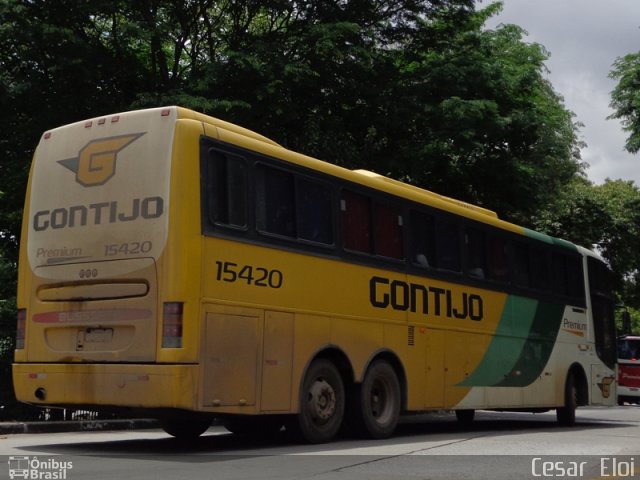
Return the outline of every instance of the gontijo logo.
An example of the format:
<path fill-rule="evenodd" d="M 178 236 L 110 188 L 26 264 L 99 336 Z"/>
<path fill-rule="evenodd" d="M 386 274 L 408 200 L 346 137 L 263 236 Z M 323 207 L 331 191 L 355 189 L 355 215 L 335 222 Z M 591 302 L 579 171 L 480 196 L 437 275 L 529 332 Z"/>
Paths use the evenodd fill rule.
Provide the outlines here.
<path fill-rule="evenodd" d="M 116 168 L 116 161 L 118 153 L 147 132 L 138 133 L 109 137 L 93 140 L 86 145 L 78 152 L 78 156 L 71 158 L 57 161 L 63 166 L 75 173 L 77 182 L 86 187 L 98 186 L 105 184 L 108 180 L 114 176 Z"/>

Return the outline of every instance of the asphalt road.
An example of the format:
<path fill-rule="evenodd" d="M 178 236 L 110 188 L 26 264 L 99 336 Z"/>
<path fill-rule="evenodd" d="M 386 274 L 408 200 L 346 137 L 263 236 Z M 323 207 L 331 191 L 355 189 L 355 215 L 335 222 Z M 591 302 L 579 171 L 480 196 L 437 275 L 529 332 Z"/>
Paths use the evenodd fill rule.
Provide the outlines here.
<path fill-rule="evenodd" d="M 479 412 L 473 425 L 465 429 L 457 424 L 453 415 L 443 413 L 407 419 L 392 438 L 380 441 L 344 439 L 325 445 L 307 445 L 294 443 L 284 435 L 267 441 L 232 435 L 221 427 L 214 427 L 194 443 L 181 443 L 159 430 L 150 429 L 109 432 L 80 432 L 1 435 L 0 443 L 0 479 L 22 474 L 26 465 L 28 478 L 79 479 L 256 479 L 371 480 L 396 479 L 510 479 L 565 478 L 600 479 L 640 478 L 640 406 L 606 408 L 582 408 L 578 410 L 578 424 L 570 428 L 558 427 L 553 413 L 523 414 Z"/>

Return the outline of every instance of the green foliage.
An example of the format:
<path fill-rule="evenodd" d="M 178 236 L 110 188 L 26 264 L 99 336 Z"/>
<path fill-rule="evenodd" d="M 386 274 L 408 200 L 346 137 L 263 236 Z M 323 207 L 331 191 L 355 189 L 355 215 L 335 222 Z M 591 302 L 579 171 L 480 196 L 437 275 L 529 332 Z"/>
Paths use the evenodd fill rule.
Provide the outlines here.
<path fill-rule="evenodd" d="M 625 147 L 630 153 L 637 153 L 640 149 L 640 96 L 637 94 L 640 86 L 640 51 L 618 58 L 614 64 L 609 76 L 618 82 L 611 94 L 612 99 L 611 106 L 615 112 L 609 117 L 621 120 L 624 128 L 629 134 Z"/>
<path fill-rule="evenodd" d="M 625 331 L 623 323 L 622 314 L 621 310 L 617 312 L 616 319 L 616 323 L 617 331 L 621 334 L 625 334 L 640 335 L 640 310 L 635 308 L 628 308 L 627 311 L 629 312 L 630 320 L 630 332 Z"/>
<path fill-rule="evenodd" d="M 407 65 L 408 104 L 423 105 L 422 109 L 412 113 L 412 122 L 419 124 L 419 134 L 410 141 L 400 176 L 440 192 L 497 210 L 502 217 L 527 224 L 531 216 L 556 195 L 561 187 L 582 170 L 577 150 L 576 124 L 543 75 L 547 53 L 540 45 L 523 43 L 523 31 L 517 26 L 503 26 L 494 31 L 483 31 L 478 28 L 479 19 L 471 17 L 463 28 L 436 23 L 437 29 L 450 33 L 438 41 L 438 48 L 419 43 Z M 400 142 L 406 143 L 406 136 L 398 135 Z"/>
<path fill-rule="evenodd" d="M 640 308 L 640 251 L 637 246 L 640 235 L 640 190 L 633 181 L 615 180 L 607 180 L 601 185 L 593 185 L 585 179 L 578 177 L 568 184 L 548 207 L 536 220 L 537 228 L 547 233 L 590 247 L 594 247 L 609 263 L 615 275 L 617 292 L 622 302 L 636 308 Z"/>

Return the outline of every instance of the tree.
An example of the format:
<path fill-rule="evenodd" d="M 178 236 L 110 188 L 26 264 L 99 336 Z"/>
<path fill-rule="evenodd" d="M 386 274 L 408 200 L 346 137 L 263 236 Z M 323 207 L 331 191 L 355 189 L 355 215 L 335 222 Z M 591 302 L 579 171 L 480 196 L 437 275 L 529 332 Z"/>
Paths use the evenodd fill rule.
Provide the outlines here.
<path fill-rule="evenodd" d="M 508 219 L 529 225 L 530 217 L 559 192 L 560 188 L 582 170 L 578 151 L 577 128 L 572 115 L 562 104 L 562 100 L 543 77 L 548 54 L 541 45 L 523 43 L 523 30 L 513 25 L 502 26 L 493 32 L 480 29 L 485 20 L 494 11 L 490 10 L 468 17 L 464 28 L 450 26 L 447 19 L 437 19 L 433 22 L 442 33 L 436 49 L 420 42 L 414 46 L 406 63 L 408 103 L 423 106 L 412 117 L 418 128 L 409 144 L 419 146 L 419 150 L 409 152 L 402 162 L 412 170 L 400 172 L 402 176 L 440 192 L 494 209 Z"/>
<path fill-rule="evenodd" d="M 483 30 L 484 21 L 499 10 L 500 3 L 475 12 L 472 2 L 397 2 L 398 8 L 377 8 L 382 3 L 363 1 L 307 9 L 292 1 L 288 10 L 244 11 L 245 25 L 267 25 L 271 28 L 249 28 L 249 34 L 234 42 L 219 59 L 198 70 L 199 79 L 191 91 L 198 107 L 269 135 L 285 146 L 351 168 L 365 168 L 499 211 L 507 219 L 528 223 L 532 215 L 554 197 L 562 186 L 582 171 L 577 136 L 578 125 L 543 75 L 548 54 L 541 45 L 524 43 L 522 29 L 507 25 L 491 31 Z"/>
<path fill-rule="evenodd" d="M 0 192 L 0 302 L 0 338 L 13 338 L 15 321 L 15 278 L 22 211 L 30 158 L 43 131 L 85 118 L 142 107 L 178 104 L 235 122 L 273 138 L 286 147 L 350 168 L 364 168 L 499 211 L 503 218 L 530 225 L 533 213 L 542 210 L 582 169 L 578 153 L 577 123 L 543 75 L 548 54 L 541 45 L 525 43 L 522 29 L 509 25 L 486 31 L 483 24 L 502 7 L 499 2 L 477 11 L 474 0 L 217 0 L 143 0 L 132 2 L 121 0 L 0 0 L 0 153 Z"/>
<path fill-rule="evenodd" d="M 611 94 L 612 100 L 610 106 L 614 109 L 614 113 L 609 118 L 620 119 L 624 128 L 629 134 L 625 146 L 626 150 L 632 153 L 637 153 L 640 149 L 640 96 L 638 96 L 638 91 L 640 87 L 640 52 L 625 55 L 625 56 L 616 60 L 611 71 L 609 76 L 618 82 Z"/>
<path fill-rule="evenodd" d="M 584 178 L 577 178 L 565 187 L 563 191 L 536 220 L 536 227 L 547 233 L 588 247 L 592 247 L 607 260 L 614 273 L 615 289 L 623 304 L 640 309 L 640 252 L 637 246 L 637 240 L 640 234 L 640 189 L 631 181 L 607 179 L 602 185 L 594 185 Z"/>

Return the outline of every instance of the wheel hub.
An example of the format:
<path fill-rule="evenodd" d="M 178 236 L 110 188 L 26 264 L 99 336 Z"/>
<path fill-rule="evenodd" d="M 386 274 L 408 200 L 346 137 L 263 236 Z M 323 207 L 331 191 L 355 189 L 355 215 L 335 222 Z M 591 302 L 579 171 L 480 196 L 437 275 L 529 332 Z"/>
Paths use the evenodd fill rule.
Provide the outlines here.
<path fill-rule="evenodd" d="M 317 419 L 326 420 L 330 418 L 335 414 L 337 402 L 336 401 L 336 393 L 330 384 L 325 379 L 319 379 L 314 382 L 309 391 L 308 400 L 308 408 L 312 416 Z"/>

